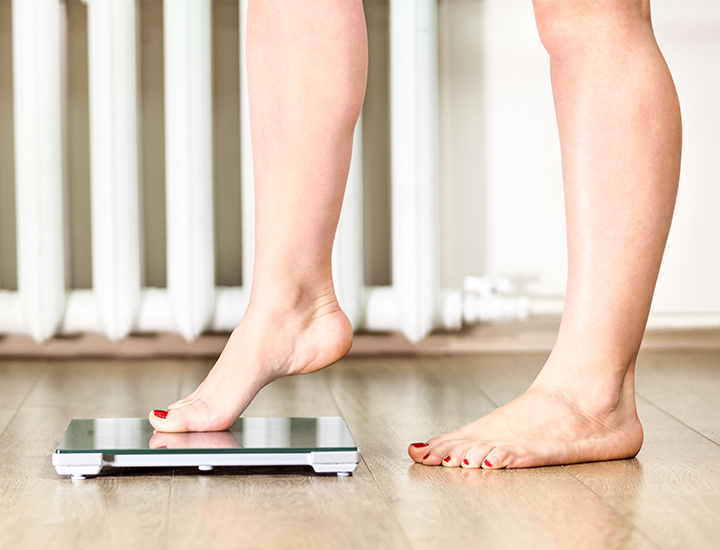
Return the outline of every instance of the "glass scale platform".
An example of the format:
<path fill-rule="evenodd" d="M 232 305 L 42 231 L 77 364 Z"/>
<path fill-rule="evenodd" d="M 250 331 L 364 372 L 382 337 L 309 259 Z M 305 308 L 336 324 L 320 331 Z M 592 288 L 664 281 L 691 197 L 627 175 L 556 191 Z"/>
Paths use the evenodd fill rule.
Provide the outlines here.
<path fill-rule="evenodd" d="M 219 432 L 156 433 L 146 418 L 133 418 L 72 419 L 51 460 L 58 474 L 80 479 L 98 474 L 103 467 L 196 467 L 202 471 L 212 470 L 216 466 L 262 466 L 266 467 L 309 466 L 317 473 L 334 473 L 340 476 L 351 474 L 357 468 L 361 454 L 343 419 L 339 417 L 278 418 L 239 418 L 228 430 Z"/>

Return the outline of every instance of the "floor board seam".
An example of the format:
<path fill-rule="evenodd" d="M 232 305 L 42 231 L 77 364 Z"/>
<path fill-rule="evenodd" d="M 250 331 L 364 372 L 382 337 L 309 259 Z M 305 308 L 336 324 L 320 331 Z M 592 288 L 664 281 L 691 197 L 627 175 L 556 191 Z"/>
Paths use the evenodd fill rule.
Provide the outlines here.
<path fill-rule="evenodd" d="M 480 385 L 466 369 L 466 368 L 457 362 L 454 357 L 449 357 L 452 363 L 473 385 L 477 387 L 485 398 L 497 409 L 499 406 L 484 390 Z"/>
<path fill-rule="evenodd" d="M 367 469 L 379 493 L 392 513 L 401 532 L 407 544 L 407 547 L 413 549 L 415 548 L 406 532 L 404 527 L 387 495 L 382 489 L 374 473 L 370 467 L 361 451 L 361 460 Z M 328 379 L 327 374 L 323 378 L 329 393 L 339 412 L 342 418 L 345 419 L 342 408 L 333 391 L 332 385 Z"/>
<path fill-rule="evenodd" d="M 716 446 L 720 447 L 720 443 L 712 439 L 688 424 L 682 420 L 678 418 L 640 393 L 636 391 L 636 396 L 643 400 L 646 403 L 682 425 L 703 438 L 711 443 Z"/>
<path fill-rule="evenodd" d="M 174 481 L 174 469 L 172 469 L 170 477 L 170 483 L 168 497 L 168 509 L 166 517 L 166 526 L 165 549 L 168 550 L 170 549 L 169 543 L 170 535 L 171 518 L 172 504 L 172 492 Z"/>
<path fill-rule="evenodd" d="M 43 362 L 43 364 L 36 374 L 33 381 L 15 410 L 0 434 L 0 439 L 4 436 L 7 430 L 10 426 L 16 417 L 22 407 L 28 399 L 30 395 L 35 388 L 38 384 L 40 380 L 46 373 L 46 368 Z"/>
<path fill-rule="evenodd" d="M 639 533 L 653 546 L 662 550 L 662 547 L 650 538 L 648 534 L 646 533 L 625 515 L 608 501 L 599 493 L 593 489 L 569 470 L 568 467 L 573 465 L 561 465 L 561 468 L 578 482 L 585 487 L 611 509 L 620 517 L 630 525 L 633 529 Z"/>
<path fill-rule="evenodd" d="M 399 518 L 393 505 L 386 494 L 381 487 L 374 473 L 363 457 L 361 460 L 366 467 L 376 487 L 389 509 L 392 513 L 401 532 L 407 544 L 408 548 L 414 549 L 415 547 L 412 543 L 402 523 Z"/>

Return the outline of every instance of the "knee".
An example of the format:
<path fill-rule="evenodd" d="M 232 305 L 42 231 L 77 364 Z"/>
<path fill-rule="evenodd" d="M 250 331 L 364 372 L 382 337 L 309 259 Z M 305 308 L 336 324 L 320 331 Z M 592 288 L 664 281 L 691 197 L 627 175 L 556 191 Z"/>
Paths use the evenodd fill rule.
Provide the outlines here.
<path fill-rule="evenodd" d="M 567 52 L 577 52 L 585 46 L 597 45 L 601 41 L 618 37 L 629 31 L 650 24 L 650 7 L 649 0 L 532 0 L 538 31 L 543 44 L 551 56 L 560 56 Z"/>

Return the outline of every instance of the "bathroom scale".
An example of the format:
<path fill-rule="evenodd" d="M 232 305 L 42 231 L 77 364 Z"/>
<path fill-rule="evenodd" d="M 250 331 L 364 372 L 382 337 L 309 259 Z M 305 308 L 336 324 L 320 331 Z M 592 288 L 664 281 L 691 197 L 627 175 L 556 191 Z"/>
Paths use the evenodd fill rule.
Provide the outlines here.
<path fill-rule="evenodd" d="M 267 418 L 239 418 L 227 431 L 175 433 L 155 432 L 147 418 L 122 418 L 72 419 L 51 460 L 58 474 L 72 476 L 74 480 L 98 474 L 103 467 L 165 467 L 196 467 L 201 471 L 211 470 L 216 466 L 257 466 L 270 467 L 309 466 L 317 473 L 332 473 L 342 476 L 348 475 L 357 469 L 361 454 L 343 419 L 339 417 L 287 418 L 283 417 Z"/>

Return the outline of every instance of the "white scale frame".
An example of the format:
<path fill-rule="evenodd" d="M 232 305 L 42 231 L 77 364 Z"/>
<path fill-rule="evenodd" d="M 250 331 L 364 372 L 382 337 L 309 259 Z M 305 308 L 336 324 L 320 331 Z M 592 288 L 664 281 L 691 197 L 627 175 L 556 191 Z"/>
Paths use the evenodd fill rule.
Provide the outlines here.
<path fill-rule="evenodd" d="M 155 467 L 196 467 L 201 471 L 210 471 L 216 466 L 251 467 L 265 466 L 270 467 L 310 466 L 315 473 L 334 473 L 340 476 L 347 476 L 356 470 L 361 457 L 360 451 L 339 451 L 296 453 L 215 453 L 161 454 L 157 455 L 143 454 L 125 454 L 105 455 L 101 453 L 62 453 L 57 449 L 51 459 L 58 475 L 68 475 L 75 479 L 83 479 L 87 476 L 97 476 L 103 467 L 117 467 L 121 468 L 136 467 L 144 468 Z"/>

